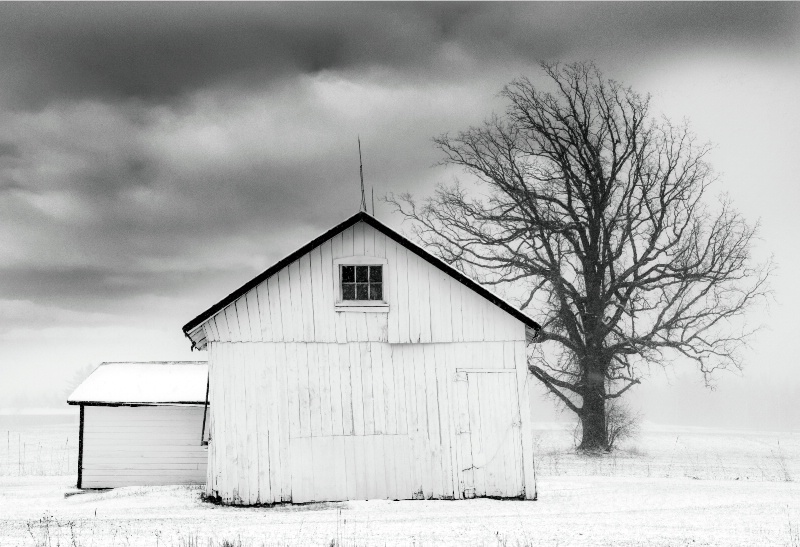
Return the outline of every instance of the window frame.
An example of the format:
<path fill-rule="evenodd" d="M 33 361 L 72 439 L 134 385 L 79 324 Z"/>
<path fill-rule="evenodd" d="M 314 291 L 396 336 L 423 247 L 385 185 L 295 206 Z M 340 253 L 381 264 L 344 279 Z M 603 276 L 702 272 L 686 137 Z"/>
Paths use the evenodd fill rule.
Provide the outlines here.
<path fill-rule="evenodd" d="M 358 255 L 334 259 L 333 264 L 333 274 L 335 301 L 335 305 L 336 311 L 359 312 L 388 312 L 389 308 L 388 293 L 388 261 L 383 258 L 370 256 Z M 383 300 L 343 300 L 341 278 L 341 266 L 382 266 L 382 292 Z"/>

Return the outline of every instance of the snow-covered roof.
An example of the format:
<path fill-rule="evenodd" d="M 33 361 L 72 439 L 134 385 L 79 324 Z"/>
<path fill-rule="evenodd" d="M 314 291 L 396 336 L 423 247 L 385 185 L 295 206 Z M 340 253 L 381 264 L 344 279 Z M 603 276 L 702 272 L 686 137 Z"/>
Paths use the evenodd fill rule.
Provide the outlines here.
<path fill-rule="evenodd" d="M 156 404 L 205 404 L 208 368 L 207 361 L 166 361 L 164 362 L 111 362 L 103 363 L 84 380 L 68 398 L 68 403 L 93 405 L 108 404 L 112 405 L 129 404 L 151 405 Z"/>

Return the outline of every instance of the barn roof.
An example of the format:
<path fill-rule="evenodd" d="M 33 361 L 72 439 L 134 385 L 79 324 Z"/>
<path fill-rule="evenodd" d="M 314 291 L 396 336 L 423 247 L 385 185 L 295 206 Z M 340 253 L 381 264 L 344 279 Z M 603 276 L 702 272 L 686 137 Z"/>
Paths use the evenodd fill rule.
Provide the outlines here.
<path fill-rule="evenodd" d="M 208 369 L 206 361 L 166 361 L 162 362 L 104 362 L 90 374 L 73 392 L 68 398 L 68 403 L 72 405 L 108 405 L 112 406 L 131 405 L 186 404 L 205 404 Z"/>
<path fill-rule="evenodd" d="M 214 315 L 258 285 L 274 275 L 287 266 L 324 242 L 359 222 L 363 222 L 374 228 L 434 266 L 446 273 L 519 320 L 527 326 L 536 331 L 540 330 L 540 325 L 516 308 L 448 264 L 379 221 L 374 217 L 363 211 L 359 212 L 327 231 L 278 262 L 188 322 L 183 328 L 184 334 L 191 339 L 188 334 Z"/>

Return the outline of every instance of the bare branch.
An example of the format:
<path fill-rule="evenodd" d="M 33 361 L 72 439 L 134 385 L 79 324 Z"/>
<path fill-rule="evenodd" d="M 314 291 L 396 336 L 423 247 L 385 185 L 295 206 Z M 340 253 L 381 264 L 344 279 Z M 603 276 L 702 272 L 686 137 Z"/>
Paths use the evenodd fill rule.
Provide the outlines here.
<path fill-rule="evenodd" d="M 552 85 L 547 90 L 524 78 L 513 81 L 501 91 L 509 105 L 504 115 L 492 117 L 481 126 L 433 139 L 446 164 L 459 166 L 489 190 L 486 196 L 469 195 L 461 185 L 438 186 L 433 197 L 417 204 L 409 195 L 387 197 L 398 212 L 413 222 L 416 237 L 450 264 L 489 285 L 502 286 L 519 296 L 520 307 L 534 314 L 543 328 L 536 339 L 557 355 L 555 361 L 529 360 L 529 370 L 561 401 L 585 420 L 602 413 L 603 401 L 618 398 L 639 382 L 638 367 L 675 361 L 695 364 L 710 382 L 715 371 L 742 367 L 740 350 L 756 329 L 745 325 L 749 310 L 768 295 L 773 263 L 756 264 L 751 253 L 758 227 L 749 225 L 725 198 L 715 207 L 705 197 L 716 176 L 706 161 L 711 146 L 699 143 L 687 125 L 651 117 L 650 99 L 617 82 L 605 79 L 592 63 L 546 64 L 541 67 Z M 583 399 L 581 407 L 572 397 Z"/>

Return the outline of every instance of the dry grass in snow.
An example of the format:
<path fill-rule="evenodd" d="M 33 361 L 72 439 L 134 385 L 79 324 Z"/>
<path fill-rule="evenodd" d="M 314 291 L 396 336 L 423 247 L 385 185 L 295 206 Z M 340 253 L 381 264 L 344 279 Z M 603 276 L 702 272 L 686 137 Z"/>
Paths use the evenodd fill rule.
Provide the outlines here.
<path fill-rule="evenodd" d="M 562 424 L 536 424 L 535 447 L 537 474 L 544 476 L 579 475 L 665 478 L 690 478 L 698 480 L 733 480 L 793 482 L 800 479 L 800 432 L 763 432 L 748 430 L 729 430 L 702 428 L 660 426 L 646 423 L 640 436 L 631 442 L 622 443 L 619 449 L 601 457 L 590 457 L 577 454 L 570 436 L 571 428 Z"/>
<path fill-rule="evenodd" d="M 800 547 L 800 433 L 762 433 L 645 426 L 639 439 L 602 458 L 574 454 L 570 427 L 541 423 L 536 430 L 539 502 L 485 500 L 447 501 L 362 501 L 254 508 L 221 507 L 202 502 L 200 487 L 132 487 L 100 492 L 74 493 L 75 476 L 0 476 L 0 546 L 205 546 L 318 545 L 364 546 L 373 545 L 597 546 L 602 545 L 771 545 Z"/>
<path fill-rule="evenodd" d="M 56 415 L 46 415 L 26 414 L 18 415 L 0 412 L 0 479 L 5 476 L 21 476 L 66 475 L 76 473 L 78 454 L 78 414 L 76 408 L 73 412 Z"/>

